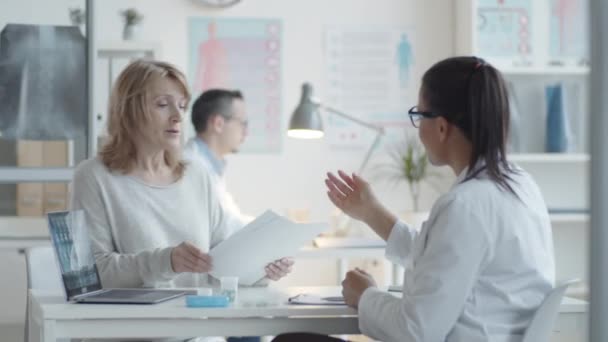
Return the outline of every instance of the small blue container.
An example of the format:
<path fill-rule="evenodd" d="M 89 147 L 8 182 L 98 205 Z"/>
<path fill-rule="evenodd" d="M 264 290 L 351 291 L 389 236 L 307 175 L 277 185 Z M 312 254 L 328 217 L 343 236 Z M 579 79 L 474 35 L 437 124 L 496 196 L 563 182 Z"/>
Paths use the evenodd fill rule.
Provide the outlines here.
<path fill-rule="evenodd" d="M 186 295 L 186 307 L 227 307 L 230 302 L 228 297 L 220 295 L 214 296 L 206 296 L 190 295 Z"/>

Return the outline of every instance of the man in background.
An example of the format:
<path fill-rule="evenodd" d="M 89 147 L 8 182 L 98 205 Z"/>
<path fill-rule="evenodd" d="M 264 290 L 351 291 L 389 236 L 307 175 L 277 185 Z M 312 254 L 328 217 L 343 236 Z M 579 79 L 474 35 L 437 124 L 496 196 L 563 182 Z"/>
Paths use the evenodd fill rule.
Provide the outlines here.
<path fill-rule="evenodd" d="M 243 215 L 230 193 L 226 190 L 225 175 L 226 162 L 224 157 L 231 153 L 236 153 L 246 137 L 248 123 L 243 96 L 239 90 L 216 89 L 209 89 L 201 94 L 194 102 L 192 107 L 191 120 L 197 135 L 188 141 L 185 148 L 185 157 L 190 160 L 199 161 L 204 165 L 216 186 L 222 206 L 236 219 L 240 220 L 241 225 L 248 223 L 254 217 Z M 260 342 L 260 337 L 229 337 L 227 342 Z"/>
<path fill-rule="evenodd" d="M 197 98 L 192 107 L 192 114 L 191 119 L 197 135 L 186 143 L 185 154 L 187 159 L 199 161 L 205 166 L 217 187 L 222 205 L 229 212 L 235 217 L 241 220 L 243 224 L 251 221 L 252 217 L 242 214 L 236 203 L 226 188 L 225 180 L 226 156 L 231 153 L 236 153 L 246 137 L 248 121 L 243 96 L 239 90 L 211 89 L 204 92 Z"/>

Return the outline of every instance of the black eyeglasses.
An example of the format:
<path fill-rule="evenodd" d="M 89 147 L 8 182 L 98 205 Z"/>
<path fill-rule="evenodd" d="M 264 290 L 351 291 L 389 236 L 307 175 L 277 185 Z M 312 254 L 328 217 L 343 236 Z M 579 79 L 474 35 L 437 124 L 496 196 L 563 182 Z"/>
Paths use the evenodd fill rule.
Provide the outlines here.
<path fill-rule="evenodd" d="M 413 107 L 409 109 L 408 114 L 410 118 L 412 124 L 415 128 L 419 128 L 419 123 L 422 118 L 435 118 L 440 116 L 439 114 L 431 112 L 424 111 L 420 111 L 418 110 L 418 106 L 413 106 Z"/>

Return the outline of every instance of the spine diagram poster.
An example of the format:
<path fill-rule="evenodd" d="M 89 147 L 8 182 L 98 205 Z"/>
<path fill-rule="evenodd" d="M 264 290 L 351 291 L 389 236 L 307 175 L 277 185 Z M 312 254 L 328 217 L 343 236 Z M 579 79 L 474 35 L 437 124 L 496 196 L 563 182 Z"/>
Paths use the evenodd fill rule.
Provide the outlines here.
<path fill-rule="evenodd" d="M 191 18 L 189 24 L 190 79 L 192 83 L 193 96 L 197 96 L 207 89 L 216 88 L 238 89 L 243 93 L 247 105 L 248 119 L 248 135 L 241 151 L 255 153 L 278 153 L 281 149 L 282 134 L 281 129 L 281 74 L 282 26 L 279 19 L 237 19 Z"/>

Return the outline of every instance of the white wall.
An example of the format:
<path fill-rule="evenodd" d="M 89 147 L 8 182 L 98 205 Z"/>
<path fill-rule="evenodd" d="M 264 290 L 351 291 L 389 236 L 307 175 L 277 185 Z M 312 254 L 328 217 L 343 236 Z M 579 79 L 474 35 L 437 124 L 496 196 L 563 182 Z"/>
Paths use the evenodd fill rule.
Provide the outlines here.
<path fill-rule="evenodd" d="M 442 0 L 379 0 L 375 1 L 357 0 L 246 0 L 232 8 L 221 10 L 208 10 L 192 0 L 99 0 L 95 2 L 96 40 L 110 41 L 121 40 L 122 21 L 118 10 L 135 6 L 145 17 L 140 34 L 140 40 L 159 42 L 162 48 L 162 58 L 179 66 L 183 71 L 188 72 L 188 18 L 195 16 L 259 18 L 281 18 L 283 25 L 283 74 L 282 78 L 283 110 L 282 125 L 286 127 L 291 111 L 299 99 L 300 84 L 306 80 L 322 88 L 324 67 L 322 44 L 324 28 L 330 26 L 406 27 L 413 29 L 417 45 L 414 50 L 415 64 L 414 76 L 418 76 L 436 61 L 453 54 L 453 2 Z M 283 214 L 288 209 L 309 209 L 311 220 L 328 220 L 333 209 L 325 194 L 323 179 L 326 171 L 340 168 L 351 171 L 357 168 L 363 157 L 364 150 L 349 151 L 330 149 L 325 141 L 306 141 L 289 139 L 285 136 L 281 154 L 241 154 L 230 156 L 227 176 L 229 188 L 245 212 L 256 215 L 269 207 Z M 17 18 L 23 23 L 68 24 L 67 7 L 83 6 L 84 0 L 56 0 L 52 2 L 28 0 L 2 0 L 0 7 L 0 26 Z M 25 276 L 21 259 L 12 252 L 8 257 L 12 263 L 0 265 L 0 302 L 5 303 L 0 310 L 0 321 L 20 321 L 23 316 L 24 299 L 16 294 L 24 285 Z M 380 197 L 395 211 L 402 212 L 411 207 L 407 188 L 402 185 L 397 187 L 374 179 L 372 183 Z M 576 238 L 578 252 L 586 250 L 584 237 L 572 230 L 566 230 L 556 242 L 556 247 L 563 246 L 558 252 L 558 258 L 567 261 L 567 272 L 577 272 L 576 265 L 584 270 L 586 264 L 580 252 L 574 260 L 564 250 Z M 299 269 L 309 270 L 314 267 L 317 274 L 330 274 L 321 283 L 333 281 L 334 263 L 301 262 Z M 425 187 L 421 201 L 421 209 L 428 209 L 438 194 Z M 293 281 L 303 283 L 311 280 L 307 272 L 294 274 Z M 96 102 L 105 100 L 106 92 L 105 88 L 99 90 Z M 375 162 L 382 158 L 383 150 L 378 150 Z M 444 183 L 448 183 L 452 176 L 447 176 Z M 415 92 L 417 81 L 411 89 Z"/>
<path fill-rule="evenodd" d="M 302 1 L 267 0 L 246 0 L 234 7 L 223 10 L 208 10 L 195 1 L 139 0 L 126 1 L 118 0 L 97 1 L 96 9 L 97 23 L 97 38 L 101 40 L 120 40 L 121 21 L 118 10 L 130 6 L 138 8 L 145 17 L 141 31 L 141 40 L 162 42 L 162 58 L 177 65 L 184 71 L 188 71 L 188 40 L 187 21 L 189 17 L 203 16 L 224 17 L 256 17 L 281 19 L 283 23 L 283 76 L 282 80 L 283 108 L 282 125 L 286 128 L 291 112 L 297 103 L 302 82 L 307 81 L 322 87 L 324 70 L 322 45 L 324 28 L 329 25 L 336 25 L 380 27 L 409 27 L 414 29 L 420 48 L 415 48 L 416 74 L 420 73 L 437 60 L 452 54 L 452 26 L 451 3 L 440 0 L 422 1 L 385 0 L 371 2 L 362 0 Z M 306 141 L 290 139 L 285 136 L 281 154 L 238 154 L 230 157 L 227 175 L 229 188 L 245 212 L 257 214 L 268 208 L 283 213 L 288 209 L 310 208 L 311 219 L 327 220 L 332 209 L 325 195 L 323 180 L 326 171 L 341 168 L 351 171 L 356 170 L 363 157 L 365 150 L 345 151 L 329 149 L 325 141 Z M 405 188 L 388 190 L 389 186 L 380 184 L 381 197 L 389 197 L 390 206 L 404 212 L 410 206 Z M 428 192 L 429 196 L 422 199 L 427 209 L 436 194 Z M 417 82 L 410 97 L 416 99 Z"/>
<path fill-rule="evenodd" d="M 95 2 L 96 39 L 106 41 L 120 40 L 122 27 L 119 10 L 135 6 L 145 17 L 141 30 L 140 40 L 160 42 L 162 49 L 162 58 L 179 66 L 184 72 L 188 71 L 188 41 L 187 20 L 192 16 L 235 17 L 253 18 L 257 17 L 281 19 L 283 24 L 283 74 L 282 78 L 283 110 L 282 125 L 286 127 L 291 111 L 299 99 L 300 86 L 303 81 L 311 82 L 320 88 L 323 84 L 323 57 L 322 42 L 324 29 L 327 25 L 336 26 L 405 27 L 414 29 L 419 48 L 415 48 L 415 66 L 414 75 L 418 75 L 436 61 L 452 53 L 452 3 L 444 0 L 409 1 L 399 0 L 311 0 L 303 1 L 289 0 L 245 0 L 240 4 L 227 10 L 209 10 L 190 0 L 99 0 Z M 364 150 L 349 151 L 331 150 L 323 140 L 312 142 L 284 138 L 281 153 L 272 155 L 241 154 L 230 157 L 227 177 L 230 189 L 246 213 L 257 214 L 270 207 L 283 214 L 288 209 L 310 209 L 310 219 L 327 221 L 333 208 L 325 195 L 323 180 L 326 171 L 340 168 L 350 171 L 355 170 L 363 158 Z M 28 0 L 3 0 L 0 4 L 0 27 L 9 21 L 65 25 L 69 23 L 67 11 L 68 7 L 83 7 L 84 0 L 57 0 L 52 2 Z M 24 316 L 25 271 L 22 258 L 13 251 L 7 251 L 0 266 L 0 322 L 21 322 Z M 389 207 L 402 212 L 411 207 L 406 187 L 402 186 L 396 188 L 385 182 L 376 185 L 380 197 L 387 200 Z M 333 282 L 335 263 L 301 261 L 299 269 L 329 274 L 321 283 Z M 292 281 L 304 284 L 313 280 L 307 271 L 294 274 Z M 423 208 L 429 208 L 437 194 L 427 190 L 421 199 Z M 0 324 L 0 341 L 19 339 L 4 335 L 7 327 Z M 104 87 L 96 94 L 104 100 L 108 93 Z M 414 94 L 417 83 L 412 87 Z"/>

